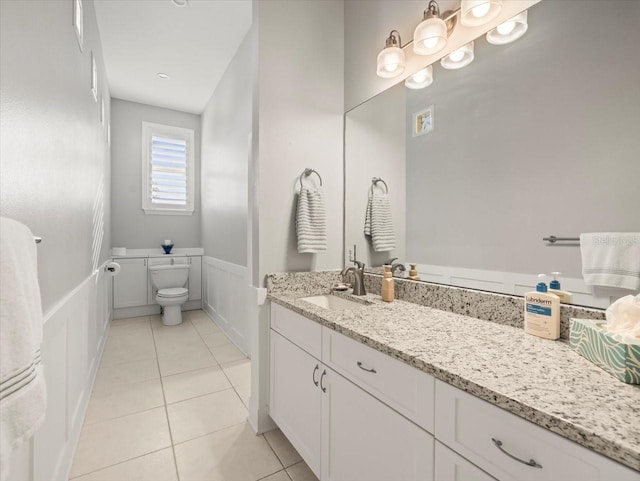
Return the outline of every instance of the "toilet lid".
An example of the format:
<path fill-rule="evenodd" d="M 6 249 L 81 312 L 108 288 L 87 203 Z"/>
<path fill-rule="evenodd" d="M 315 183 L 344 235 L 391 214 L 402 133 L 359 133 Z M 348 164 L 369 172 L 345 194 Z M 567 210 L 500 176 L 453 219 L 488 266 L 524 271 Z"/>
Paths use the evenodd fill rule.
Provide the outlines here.
<path fill-rule="evenodd" d="M 183 296 L 183 295 L 188 294 L 188 289 L 179 287 L 177 288 L 170 288 L 160 289 L 158 292 L 158 296 L 162 297 L 171 298 Z"/>

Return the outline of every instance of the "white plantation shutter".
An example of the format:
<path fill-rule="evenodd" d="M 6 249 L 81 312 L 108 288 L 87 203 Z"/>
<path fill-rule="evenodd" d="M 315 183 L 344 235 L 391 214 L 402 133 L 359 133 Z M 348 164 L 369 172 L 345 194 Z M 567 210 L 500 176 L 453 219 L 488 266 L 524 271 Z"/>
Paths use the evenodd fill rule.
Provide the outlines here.
<path fill-rule="evenodd" d="M 143 208 L 146 213 L 159 214 L 191 214 L 193 210 L 193 130 L 179 128 L 155 124 L 143 123 Z"/>

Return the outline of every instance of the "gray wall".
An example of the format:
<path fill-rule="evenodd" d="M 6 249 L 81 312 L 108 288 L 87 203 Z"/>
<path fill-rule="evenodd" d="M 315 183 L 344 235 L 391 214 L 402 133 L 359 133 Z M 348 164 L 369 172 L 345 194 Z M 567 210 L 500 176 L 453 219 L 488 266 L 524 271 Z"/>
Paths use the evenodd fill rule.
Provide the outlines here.
<path fill-rule="evenodd" d="M 202 245 L 205 250 L 205 255 L 243 266 L 247 266 L 248 170 L 252 113 L 252 78 L 250 74 L 253 64 L 252 35 L 250 31 L 242 43 L 213 94 L 202 115 L 202 158 L 201 175 L 202 197 Z"/>
<path fill-rule="evenodd" d="M 405 191 L 405 108 L 406 88 L 400 84 L 348 113 L 345 119 L 345 157 L 350 160 L 345 164 L 345 213 L 347 221 L 345 225 L 345 265 L 349 265 L 349 250 L 353 250 L 353 245 L 357 245 L 357 258 L 368 266 L 380 266 L 391 258 L 398 257 L 400 262 L 406 262 L 405 255 Z M 380 177 L 387 183 L 397 248 L 388 252 L 374 252 L 369 238 L 363 235 L 366 206 L 371 186 L 371 177 Z"/>
<path fill-rule="evenodd" d="M 343 1 L 319 0 L 301 2 L 275 1 L 253 3 L 258 12 L 259 76 L 257 90 L 259 132 L 254 130 L 254 141 L 258 141 L 258 192 L 255 198 L 259 227 L 259 265 L 260 279 L 270 272 L 316 270 L 342 267 L 343 221 L 343 129 L 344 46 Z M 328 251 L 317 254 L 298 254 L 294 220 L 296 191 L 299 187 L 298 178 L 306 166 L 318 170 L 323 179 L 327 205 Z"/>
<path fill-rule="evenodd" d="M 113 98 L 112 104 L 112 245 L 117 247 L 138 248 L 148 248 L 159 247 L 164 239 L 171 239 L 177 247 L 197 247 L 201 246 L 200 224 L 201 220 L 200 195 L 200 116 L 191 114 Z M 195 131 L 195 167 L 194 186 L 195 190 L 194 215 L 146 215 L 141 207 L 142 179 L 141 157 L 142 153 L 142 121 L 191 129 Z"/>
<path fill-rule="evenodd" d="M 640 114 L 640 64 L 638 60 L 640 2 L 608 1 L 604 10 L 598 2 L 575 2 L 566 0 L 540 3 L 529 10 L 529 31 L 519 41 L 502 47 L 489 45 L 484 38 L 476 40 L 476 59 L 471 65 L 455 72 L 434 67 L 434 84 L 425 90 L 408 92 L 407 123 L 412 113 L 428 105 L 435 104 L 435 132 L 413 139 L 407 134 L 407 259 L 420 263 L 526 273 L 560 271 L 569 276 L 580 277 L 581 263 L 578 247 L 546 247 L 541 238 L 548 235 L 574 236 L 587 231 L 640 231 Z"/>
<path fill-rule="evenodd" d="M 107 126 L 100 123 L 100 96 L 95 103 L 90 87 L 91 51 L 95 56 L 99 75 L 98 84 L 99 94 L 104 96 L 107 122 L 109 118 L 110 100 L 92 0 L 84 0 L 84 48 L 80 52 L 72 24 L 72 1 L 31 1 L 0 1 L 0 45 L 1 53 L 0 82 L 2 86 L 0 126 L 0 186 L 1 214 L 22 222 L 44 240 L 38 247 L 39 278 L 44 312 L 48 310 L 92 273 L 95 261 L 102 262 L 107 258 L 110 245 L 109 176 L 109 149 L 107 143 Z M 103 211 L 104 231 L 100 252 L 96 259 L 92 259 L 92 240 L 94 203 Z"/>

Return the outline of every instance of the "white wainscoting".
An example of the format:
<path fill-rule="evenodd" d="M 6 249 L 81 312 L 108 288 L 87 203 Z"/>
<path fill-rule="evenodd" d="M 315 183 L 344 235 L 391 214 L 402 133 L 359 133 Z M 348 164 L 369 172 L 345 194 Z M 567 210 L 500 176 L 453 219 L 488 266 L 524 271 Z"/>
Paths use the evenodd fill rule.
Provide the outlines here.
<path fill-rule="evenodd" d="M 74 455 L 111 318 L 111 277 L 104 272 L 105 263 L 44 315 L 43 345 L 41 349 L 47 392 L 47 409 L 44 423 L 29 443 L 16 450 L 12 459 L 9 480 L 14 481 L 64 481 L 68 479 Z"/>
<path fill-rule="evenodd" d="M 249 278 L 249 268 L 206 256 L 203 259 L 203 309 L 235 344 L 241 351 L 250 356 L 251 343 L 249 327 L 249 316 L 250 312 L 248 308 L 250 279 Z"/>
<path fill-rule="evenodd" d="M 485 270 L 468 269 L 464 268 L 418 264 L 417 269 L 421 280 L 436 283 L 522 296 L 527 292 L 533 291 L 538 282 L 537 275 Z M 560 276 L 562 290 L 572 293 L 572 304 L 601 308 L 606 308 L 616 299 L 630 293 L 619 289 L 595 290 L 585 284 L 582 278 L 571 278 Z M 552 277 L 548 276 L 546 280 L 547 284 L 551 281 Z"/>

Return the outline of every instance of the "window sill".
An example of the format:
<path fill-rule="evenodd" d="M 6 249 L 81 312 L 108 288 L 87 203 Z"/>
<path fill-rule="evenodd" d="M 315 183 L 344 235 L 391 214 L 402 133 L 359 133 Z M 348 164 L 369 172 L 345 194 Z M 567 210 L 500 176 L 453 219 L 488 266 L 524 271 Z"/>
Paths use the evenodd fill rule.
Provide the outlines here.
<path fill-rule="evenodd" d="M 143 208 L 144 213 L 147 215 L 194 215 L 194 209 L 188 210 L 164 209 L 151 209 Z"/>

